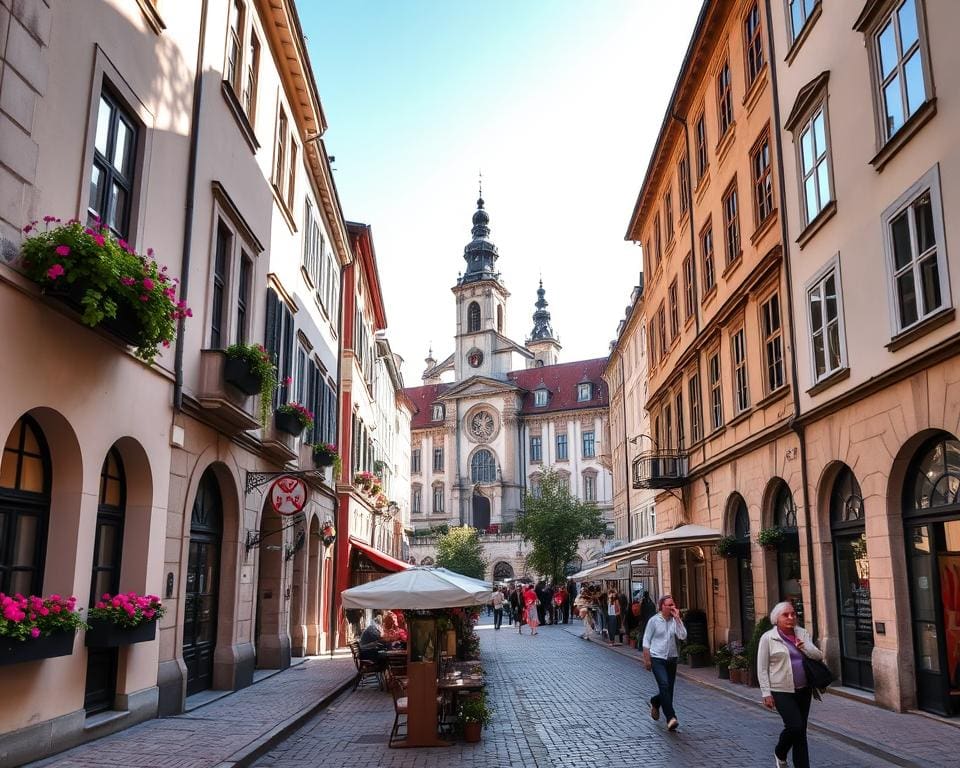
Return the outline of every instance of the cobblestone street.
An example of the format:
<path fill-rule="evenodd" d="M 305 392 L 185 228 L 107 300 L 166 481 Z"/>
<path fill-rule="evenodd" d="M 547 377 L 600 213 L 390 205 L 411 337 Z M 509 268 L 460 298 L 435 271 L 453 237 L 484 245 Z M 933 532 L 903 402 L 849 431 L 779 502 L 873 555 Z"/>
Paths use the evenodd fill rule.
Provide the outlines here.
<path fill-rule="evenodd" d="M 518 636 L 515 627 L 504 626 L 500 632 L 480 625 L 484 664 L 488 677 L 488 694 L 495 712 L 493 724 L 484 732 L 481 744 L 469 745 L 458 741 L 453 747 L 424 750 L 390 750 L 386 741 L 394 715 L 389 694 L 369 689 L 345 694 L 254 764 L 263 768 L 343 765 L 348 754 L 350 764 L 417 767 L 456 765 L 479 766 L 622 766 L 643 763 L 667 766 L 722 765 L 730 767 L 773 765 L 773 747 L 782 724 L 777 715 L 690 682 L 677 679 L 677 701 L 681 726 L 678 734 L 667 733 L 663 721 L 651 721 L 646 702 L 652 690 L 653 677 L 634 659 L 578 638 L 579 625 L 543 627 L 537 637 Z M 811 763 L 819 768 L 912 764 L 899 761 L 895 764 L 823 733 L 810 732 Z M 944 738 L 956 734 L 951 726 L 935 723 Z M 949 765 L 934 759 L 925 758 L 924 765 Z M 875 711 L 867 705 L 859 705 L 866 713 Z"/>

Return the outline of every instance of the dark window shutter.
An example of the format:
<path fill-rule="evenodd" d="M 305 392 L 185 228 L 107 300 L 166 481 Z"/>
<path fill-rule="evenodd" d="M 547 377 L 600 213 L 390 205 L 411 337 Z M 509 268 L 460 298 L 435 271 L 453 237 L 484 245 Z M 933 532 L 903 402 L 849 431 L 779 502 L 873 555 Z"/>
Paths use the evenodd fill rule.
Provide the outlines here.
<path fill-rule="evenodd" d="M 278 405 L 289 402 L 292 396 L 291 387 L 282 383 L 292 377 L 294 342 L 294 324 L 292 314 L 286 306 L 280 303 L 280 314 L 282 318 L 282 351 L 278 368 L 281 384 L 278 388 Z"/>
<path fill-rule="evenodd" d="M 278 320 L 279 308 L 279 299 L 273 290 L 268 289 L 266 312 L 266 325 L 264 337 L 264 347 L 276 364 L 280 348 L 279 336 L 280 324 Z"/>

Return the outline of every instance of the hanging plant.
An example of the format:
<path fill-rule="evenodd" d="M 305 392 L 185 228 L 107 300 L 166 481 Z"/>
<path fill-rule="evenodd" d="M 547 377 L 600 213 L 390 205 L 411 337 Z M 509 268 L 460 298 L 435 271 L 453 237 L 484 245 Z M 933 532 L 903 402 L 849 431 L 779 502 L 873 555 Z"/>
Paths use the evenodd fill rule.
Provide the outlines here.
<path fill-rule="evenodd" d="M 225 350 L 228 361 L 235 361 L 246 365 L 251 375 L 259 380 L 259 392 L 260 396 L 259 411 L 259 419 L 262 428 L 266 428 L 270 414 L 274 393 L 278 384 L 277 370 L 269 354 L 261 344 L 233 344 Z"/>
<path fill-rule="evenodd" d="M 768 528 L 764 528 L 759 531 L 756 538 L 757 543 L 762 547 L 769 550 L 777 549 L 782 543 L 786 536 L 786 531 L 781 527 L 776 526 Z"/>
<path fill-rule="evenodd" d="M 718 556 L 725 558 L 731 558 L 736 556 L 737 544 L 737 539 L 732 536 L 725 536 L 716 541 L 715 547 Z"/>

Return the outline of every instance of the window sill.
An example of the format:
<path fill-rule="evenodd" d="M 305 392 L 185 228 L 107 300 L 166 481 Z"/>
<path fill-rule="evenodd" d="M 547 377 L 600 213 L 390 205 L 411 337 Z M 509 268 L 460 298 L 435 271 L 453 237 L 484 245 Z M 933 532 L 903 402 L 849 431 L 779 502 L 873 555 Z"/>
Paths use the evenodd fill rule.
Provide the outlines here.
<path fill-rule="evenodd" d="M 569 459 L 567 458 L 557 458 L 555 461 L 559 463 L 569 463 Z"/>
<path fill-rule="evenodd" d="M 260 146 L 253 129 L 236 95 L 232 86 L 227 80 L 221 81 L 221 92 L 234 119 L 244 138 L 247 142 L 252 152 L 256 153 Z"/>
<path fill-rule="evenodd" d="M 936 97 L 932 97 L 925 102 L 884 145 L 880 150 L 870 161 L 877 172 L 881 172 L 884 167 L 936 113 Z"/>
<path fill-rule="evenodd" d="M 813 27 L 822 14 L 822 3 L 818 1 L 803 27 L 789 48 L 784 59 L 788 66 L 792 64 L 804 42 L 808 38 Z"/>
<path fill-rule="evenodd" d="M 722 278 L 727 279 L 731 273 L 737 269 L 742 262 L 742 249 L 736 255 L 725 267 L 721 275 Z"/>
<path fill-rule="evenodd" d="M 746 110 L 748 115 L 753 111 L 759 101 L 762 94 L 765 91 L 768 79 L 767 73 L 768 68 L 766 60 L 756 77 L 744 96 L 742 104 Z"/>
<path fill-rule="evenodd" d="M 790 389 L 788 385 L 784 384 L 771 392 L 756 404 L 755 408 L 758 409 L 764 408 L 769 405 L 783 398 L 789 393 Z"/>
<path fill-rule="evenodd" d="M 674 250 L 676 246 L 676 238 L 672 237 L 667 243 L 664 249 L 663 257 L 663 261 L 667 260 L 671 257 Z"/>
<path fill-rule="evenodd" d="M 828 389 L 841 381 L 850 377 L 850 371 L 849 367 L 843 367 L 819 381 L 806 391 L 806 395 L 814 396 Z"/>
<path fill-rule="evenodd" d="M 726 425 L 721 425 L 712 431 L 706 436 L 705 440 L 710 441 L 721 436 L 726 430 Z"/>
<path fill-rule="evenodd" d="M 271 187 L 276 202 L 292 234 L 296 234 L 298 230 L 291 211 L 276 185 L 272 182 Z"/>
<path fill-rule="evenodd" d="M 137 3 L 148 24 L 155 33 L 159 36 L 166 29 L 166 25 L 156 8 L 150 0 L 137 0 Z"/>
<path fill-rule="evenodd" d="M 836 213 L 837 205 L 835 200 L 831 200 L 806 226 L 801 232 L 795 241 L 802 250 L 809 241 Z"/>
<path fill-rule="evenodd" d="M 751 244 L 755 246 L 773 227 L 777 220 L 777 210 L 775 207 L 757 228 L 751 237 Z"/>
<path fill-rule="evenodd" d="M 705 307 L 710 303 L 717 293 L 717 288 L 715 283 L 711 288 L 704 293 L 701 299 L 701 305 Z"/>
<path fill-rule="evenodd" d="M 710 169 L 708 165 L 703 174 L 697 181 L 694 191 L 694 201 L 696 205 L 700 204 L 704 195 L 710 184 Z"/>
<path fill-rule="evenodd" d="M 717 157 L 718 166 L 722 165 L 725 159 L 734 143 L 736 122 L 735 120 L 730 123 L 725 132 L 718 142 L 714 150 Z"/>
<path fill-rule="evenodd" d="M 725 425 L 731 428 L 748 419 L 752 412 L 750 405 L 747 408 L 738 414 Z"/>
<path fill-rule="evenodd" d="M 695 317 L 695 313 L 692 313 L 684 319 L 683 330 L 685 333 L 692 325 Z"/>
<path fill-rule="evenodd" d="M 910 344 L 914 341 L 932 331 L 954 320 L 956 310 L 952 307 L 948 307 L 920 321 L 909 328 L 894 336 L 886 346 L 887 351 L 894 352 Z"/>

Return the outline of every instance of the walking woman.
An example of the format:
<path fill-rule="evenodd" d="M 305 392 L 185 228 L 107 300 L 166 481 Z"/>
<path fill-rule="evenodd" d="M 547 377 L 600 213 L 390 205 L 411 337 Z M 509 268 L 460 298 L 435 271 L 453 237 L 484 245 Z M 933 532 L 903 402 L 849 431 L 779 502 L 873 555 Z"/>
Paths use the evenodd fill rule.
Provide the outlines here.
<path fill-rule="evenodd" d="M 528 585 L 523 596 L 527 620 L 531 630 L 531 635 L 536 635 L 539 624 L 539 619 L 538 610 L 540 606 L 540 602 L 533 587 Z"/>
<path fill-rule="evenodd" d="M 621 608 L 616 589 L 610 586 L 607 593 L 606 608 L 606 623 L 608 642 L 609 645 L 614 645 L 616 636 L 620 634 L 621 612 Z"/>
<path fill-rule="evenodd" d="M 761 636 L 757 657 L 757 673 L 764 705 L 768 708 L 777 710 L 785 725 L 774 751 L 777 768 L 787 768 L 787 754 L 792 748 L 794 768 L 809 768 L 807 737 L 807 723 L 813 689 L 808 683 L 803 664 L 803 656 L 818 660 L 824 658 L 804 628 L 796 624 L 796 612 L 792 602 L 780 602 L 771 610 L 770 617 L 773 628 Z"/>
<path fill-rule="evenodd" d="M 667 719 L 667 729 L 674 732 L 679 725 L 673 705 L 674 689 L 678 658 L 677 640 L 684 640 L 687 636 L 687 631 L 682 621 L 672 596 L 665 595 L 660 598 L 658 605 L 659 611 L 647 623 L 642 642 L 644 665 L 647 670 L 652 670 L 656 679 L 659 692 L 650 699 L 651 708 L 650 713 L 653 720 L 659 720 L 661 708 Z"/>

